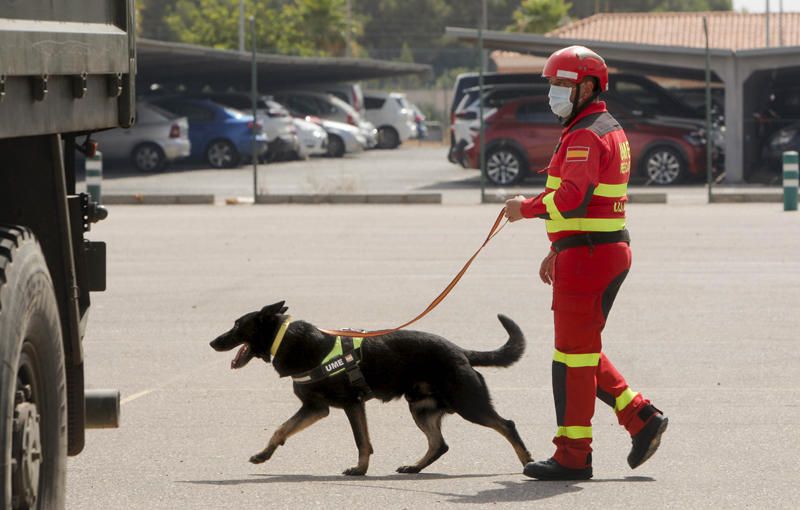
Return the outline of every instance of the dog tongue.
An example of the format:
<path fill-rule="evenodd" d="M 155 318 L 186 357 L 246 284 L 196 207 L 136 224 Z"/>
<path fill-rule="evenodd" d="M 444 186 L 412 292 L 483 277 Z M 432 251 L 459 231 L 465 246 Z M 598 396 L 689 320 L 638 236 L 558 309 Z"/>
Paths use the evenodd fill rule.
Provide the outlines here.
<path fill-rule="evenodd" d="M 249 353 L 250 348 L 248 344 L 243 344 L 237 352 L 235 357 L 231 363 L 231 369 L 235 369 L 240 368 L 242 359 L 246 358 Z"/>

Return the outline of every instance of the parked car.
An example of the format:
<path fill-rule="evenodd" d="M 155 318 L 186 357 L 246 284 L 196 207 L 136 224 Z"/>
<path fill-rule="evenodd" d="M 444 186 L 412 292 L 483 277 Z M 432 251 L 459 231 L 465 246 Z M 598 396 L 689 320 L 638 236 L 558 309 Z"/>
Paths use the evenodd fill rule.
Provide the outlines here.
<path fill-rule="evenodd" d="M 366 118 L 378 128 L 378 148 L 393 149 L 405 141 L 416 136 L 417 129 L 413 110 L 403 94 L 397 93 L 375 92 L 366 92 L 365 96 Z"/>
<path fill-rule="evenodd" d="M 274 99 L 286 107 L 295 116 L 311 116 L 348 124 L 357 127 L 362 119 L 358 112 L 345 102 L 331 94 L 323 92 L 305 91 L 284 91 L 273 94 Z"/>
<path fill-rule="evenodd" d="M 310 90 L 331 94 L 335 96 L 348 104 L 361 115 L 362 119 L 366 114 L 364 103 L 364 96 L 363 91 L 359 83 L 347 82 L 314 85 L 307 87 Z"/>
<path fill-rule="evenodd" d="M 243 159 L 252 153 L 253 134 L 255 133 L 257 155 L 260 159 L 267 153 L 268 147 L 267 137 L 263 132 L 263 128 L 252 116 L 231 108 L 223 106 L 206 99 L 194 99 L 174 96 L 154 99 L 151 102 L 168 111 L 187 117 L 189 124 L 189 137 L 192 149 L 190 157 L 195 160 L 203 160 L 215 168 L 229 168 L 238 166 Z"/>
<path fill-rule="evenodd" d="M 366 147 L 366 140 L 362 132 L 358 127 L 345 123 L 337 122 L 313 116 L 306 116 L 305 120 L 316 124 L 322 127 L 328 135 L 327 155 L 331 157 L 343 157 L 345 153 L 355 153 L 363 151 Z"/>
<path fill-rule="evenodd" d="M 298 157 L 304 157 L 296 128 L 288 111 L 280 104 L 268 96 L 259 96 L 256 100 L 256 106 L 257 120 L 263 127 L 264 132 L 268 139 L 269 143 L 268 151 L 269 159 L 274 160 L 286 159 Z M 249 94 L 236 92 L 215 92 L 202 94 L 198 96 L 228 107 L 233 108 L 244 113 L 252 113 L 252 99 Z"/>
<path fill-rule="evenodd" d="M 366 141 L 365 149 L 372 149 L 377 147 L 379 134 L 378 129 L 369 121 L 363 117 L 359 124 L 359 128 Z"/>
<path fill-rule="evenodd" d="M 770 174 L 774 174 L 781 175 L 783 164 L 783 152 L 788 151 L 796 151 L 800 152 L 800 122 L 796 122 L 777 131 L 772 134 L 762 148 L 762 160 L 766 166 Z"/>
<path fill-rule="evenodd" d="M 451 127 L 451 132 L 456 144 L 450 150 L 449 159 L 453 162 L 461 162 L 464 156 L 464 150 L 472 141 L 473 133 L 480 128 L 479 114 L 480 106 L 479 98 L 480 94 L 480 86 L 466 89 L 459 104 L 456 109 Z M 483 92 L 484 120 L 495 113 L 497 108 L 510 101 L 522 97 L 539 96 L 546 97 L 549 85 L 543 78 L 539 78 L 539 83 L 517 83 L 486 85 Z"/>
<path fill-rule="evenodd" d="M 137 170 L 144 172 L 155 172 L 163 170 L 169 162 L 190 156 L 189 126 L 186 117 L 180 117 L 154 105 L 139 101 L 137 105 L 137 121 L 134 126 L 126 129 L 116 129 L 96 133 L 93 137 L 98 143 L 105 159 L 130 161 Z"/>
<path fill-rule="evenodd" d="M 314 156 L 318 156 L 327 154 L 328 140 L 328 135 L 324 128 L 318 124 L 302 118 L 293 117 L 292 120 L 297 130 L 300 141 L 303 148 L 303 154 Z"/>
<path fill-rule="evenodd" d="M 454 131 L 455 115 L 459 105 L 461 104 L 467 89 L 479 86 L 479 73 L 471 72 L 459 74 L 454 83 L 450 108 L 450 149 L 448 152 L 448 160 L 453 163 L 457 163 L 460 161 L 455 158 L 455 150 L 457 142 Z M 484 74 L 483 78 L 484 86 L 500 84 L 540 84 L 544 81 L 539 73 L 503 73 L 492 72 Z"/>
<path fill-rule="evenodd" d="M 531 173 L 547 167 L 563 127 L 551 112 L 546 97 L 531 97 L 510 101 L 486 120 L 486 174 L 490 184 L 506 186 L 518 184 Z M 625 128 L 631 151 L 631 171 L 643 176 L 650 182 L 661 185 L 675 183 L 692 176 L 705 175 L 705 140 L 700 132 L 692 125 L 666 125 L 650 118 L 632 113 L 610 99 L 607 104 L 609 110 Z M 464 164 L 470 168 L 479 168 L 479 150 L 476 132 L 472 144 L 466 148 Z"/>

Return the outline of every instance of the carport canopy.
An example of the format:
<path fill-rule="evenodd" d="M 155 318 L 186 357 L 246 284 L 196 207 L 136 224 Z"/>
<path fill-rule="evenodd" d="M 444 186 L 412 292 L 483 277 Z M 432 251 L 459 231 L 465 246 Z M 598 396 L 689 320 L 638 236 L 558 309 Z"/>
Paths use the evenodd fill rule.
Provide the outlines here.
<path fill-rule="evenodd" d="M 483 48 L 513 51 L 541 56 L 548 56 L 558 49 L 572 45 L 584 45 L 598 52 L 612 66 L 629 71 L 666 76 L 677 76 L 689 79 L 704 79 L 705 65 L 705 50 L 701 48 L 617 42 L 492 31 L 483 31 Z M 745 149 L 745 118 L 748 114 L 745 108 L 745 82 L 753 73 L 758 71 L 797 67 L 800 60 L 800 46 L 785 46 L 745 50 L 733 50 L 714 48 L 710 50 L 710 66 L 713 76 L 722 81 L 725 87 L 725 109 L 726 127 L 725 144 L 726 172 L 725 181 L 729 183 L 739 183 L 744 181 Z M 478 44 L 478 30 L 470 28 L 447 27 L 447 35 L 466 43 Z"/>
<path fill-rule="evenodd" d="M 252 53 L 211 48 L 202 46 L 145 39 L 138 39 L 137 44 L 137 89 L 148 90 L 155 84 L 165 88 L 184 87 L 191 90 L 207 86 L 217 90 L 234 89 L 250 91 L 252 58 Z M 355 58 L 301 57 L 256 53 L 258 85 L 261 91 L 265 91 L 310 84 L 368 80 L 414 74 L 430 73 L 430 66 L 426 65 Z"/>

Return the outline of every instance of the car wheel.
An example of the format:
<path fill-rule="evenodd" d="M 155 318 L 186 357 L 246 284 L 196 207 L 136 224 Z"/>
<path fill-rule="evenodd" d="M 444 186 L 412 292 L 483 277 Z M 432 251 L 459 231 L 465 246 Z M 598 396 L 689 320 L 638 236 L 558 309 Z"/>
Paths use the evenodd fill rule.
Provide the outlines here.
<path fill-rule="evenodd" d="M 39 244 L 29 230 L 21 227 L 0 226 L 0 452 L 3 456 L 0 462 L 0 508 L 64 508 L 67 447 L 67 403 L 65 366 L 59 315 L 52 282 Z"/>
<path fill-rule="evenodd" d="M 236 148 L 228 140 L 215 140 L 209 144 L 206 150 L 206 161 L 214 168 L 232 168 L 238 166 L 241 158 Z"/>
<path fill-rule="evenodd" d="M 683 179 L 686 173 L 686 164 L 684 159 L 679 151 L 670 147 L 665 146 L 661 147 L 657 147 L 648 151 L 643 159 L 643 172 L 649 183 L 653 183 L 659 185 L 669 185 L 674 184 Z"/>
<path fill-rule="evenodd" d="M 132 162 L 136 169 L 142 172 L 154 172 L 161 171 L 166 165 L 166 157 L 163 150 L 156 143 L 144 143 L 134 148 L 131 157 Z"/>
<path fill-rule="evenodd" d="M 515 185 L 521 182 L 524 178 L 527 171 L 527 166 L 522 158 L 517 151 L 508 147 L 502 147 L 491 150 L 487 155 L 485 174 L 490 183 L 497 186 L 506 186 Z"/>
<path fill-rule="evenodd" d="M 345 145 L 343 141 L 339 136 L 335 135 L 329 135 L 327 151 L 328 156 L 339 158 L 343 157 L 346 151 Z"/>
<path fill-rule="evenodd" d="M 396 149 L 400 144 L 400 139 L 398 133 L 393 127 L 387 126 L 381 126 L 378 131 L 378 147 L 382 149 Z"/>

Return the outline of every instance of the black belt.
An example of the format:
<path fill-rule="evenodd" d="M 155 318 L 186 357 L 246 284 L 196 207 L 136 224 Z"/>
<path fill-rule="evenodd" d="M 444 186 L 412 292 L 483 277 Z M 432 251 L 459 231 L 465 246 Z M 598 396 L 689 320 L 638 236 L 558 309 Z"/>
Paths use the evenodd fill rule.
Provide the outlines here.
<path fill-rule="evenodd" d="M 592 246 L 600 244 L 607 244 L 623 242 L 630 244 L 630 239 L 629 232 L 625 229 L 612 232 L 590 232 L 574 235 L 560 239 L 552 243 L 552 249 L 557 253 L 567 249 L 582 246 Z"/>

